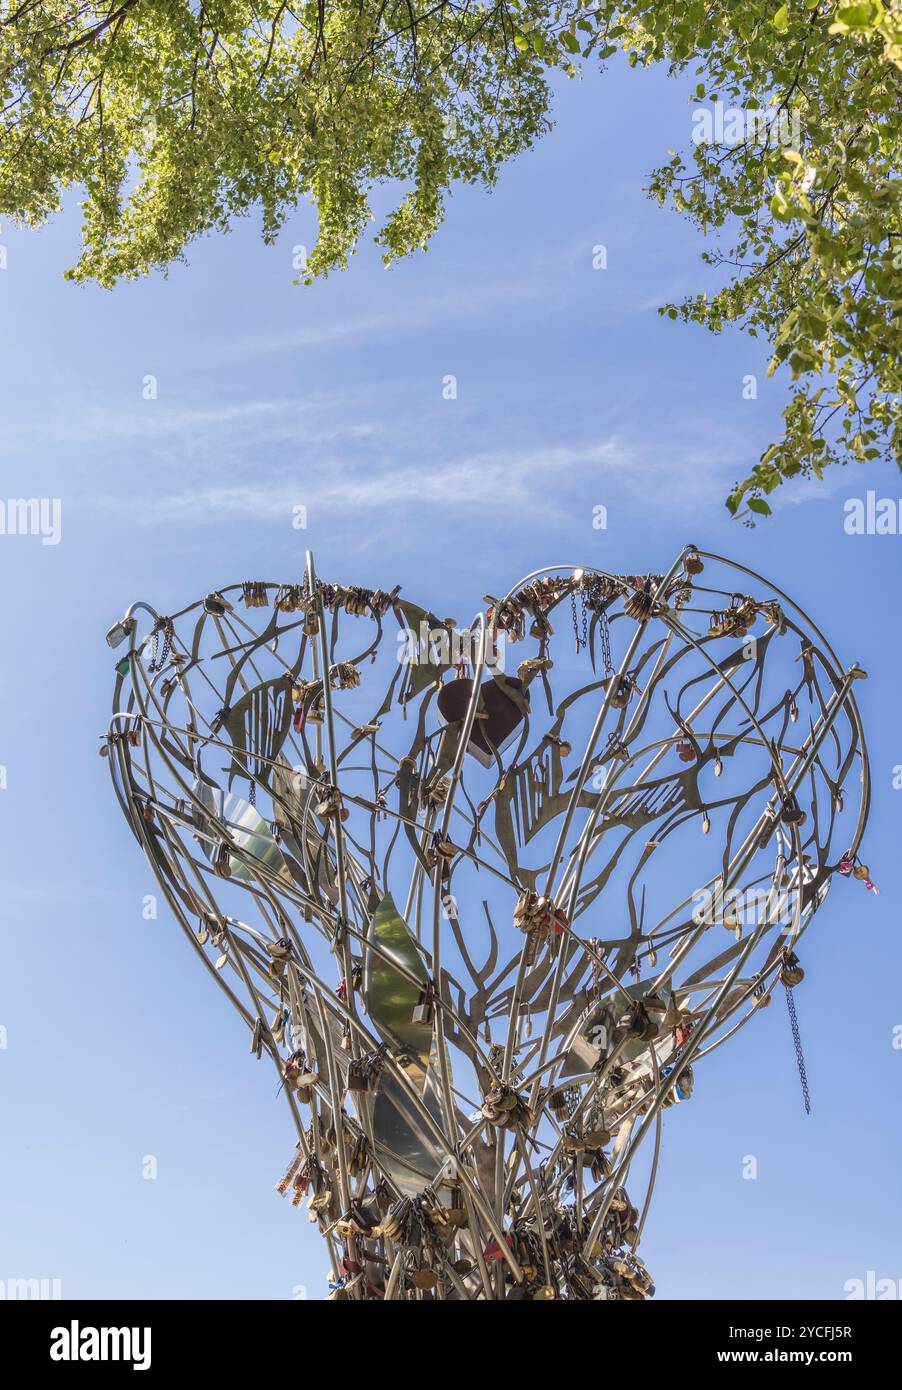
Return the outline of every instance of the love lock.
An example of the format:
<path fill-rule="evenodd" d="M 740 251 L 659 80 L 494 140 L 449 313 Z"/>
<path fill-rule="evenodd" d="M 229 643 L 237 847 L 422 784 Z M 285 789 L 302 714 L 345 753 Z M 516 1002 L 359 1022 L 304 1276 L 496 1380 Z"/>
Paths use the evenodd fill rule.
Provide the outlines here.
<path fill-rule="evenodd" d="M 364 1054 L 357 1058 L 352 1058 L 348 1065 L 347 1090 L 360 1092 L 373 1089 L 382 1069 L 387 1051 L 386 1045 L 382 1044 L 374 1053 Z"/>
<path fill-rule="evenodd" d="M 655 1040 L 658 1034 L 658 1026 L 650 1017 L 642 1003 L 637 1003 L 627 1014 L 624 1019 L 624 1025 L 629 1035 L 643 1042 L 650 1042 Z"/>
<path fill-rule="evenodd" d="M 566 1120 L 569 1115 L 569 1108 L 565 1089 L 553 1092 L 549 1100 L 549 1104 L 552 1112 L 558 1120 Z"/>
<path fill-rule="evenodd" d="M 279 589 L 274 600 L 274 609 L 279 612 L 288 613 L 298 612 L 303 610 L 305 595 L 303 587 L 297 584 L 284 584 Z"/>
<path fill-rule="evenodd" d="M 529 635 L 542 641 L 546 640 L 553 635 L 554 631 L 546 615 L 540 611 L 536 611 L 529 629 Z"/>
<path fill-rule="evenodd" d="M 218 844 L 213 860 L 212 867 L 213 872 L 217 877 L 226 878 L 231 878 L 230 855 L 230 848 L 226 842 L 223 841 Z"/>
<path fill-rule="evenodd" d="M 283 1079 L 287 1089 L 294 1091 L 302 1103 L 309 1104 L 312 1094 L 312 1088 L 318 1079 L 316 1073 L 308 1068 L 305 1053 L 301 1050 L 296 1050 L 285 1062 L 282 1069 Z"/>
<path fill-rule="evenodd" d="M 414 1008 L 411 1021 L 415 1024 L 432 1027 L 435 1019 L 434 992 L 434 984 L 430 981 L 422 989 L 417 1003 Z"/>
<path fill-rule="evenodd" d="M 484 1096 L 481 1112 L 485 1118 L 498 1127 L 506 1129 L 531 1123 L 532 1113 L 525 1101 L 507 1084 L 499 1082 L 492 1086 Z"/>
<path fill-rule="evenodd" d="M 533 657 L 525 660 L 518 665 L 517 676 L 525 688 L 539 673 L 552 669 L 554 664 L 550 657 Z"/>
<path fill-rule="evenodd" d="M 265 949 L 271 958 L 270 974 L 277 979 L 283 975 L 286 965 L 291 958 L 293 950 L 291 941 L 286 938 L 281 938 L 275 942 L 266 943 Z"/>
<path fill-rule="evenodd" d="M 330 668 L 330 683 L 332 688 L 344 691 L 358 687 L 361 682 L 359 670 L 353 663 L 340 662 Z"/>
<path fill-rule="evenodd" d="M 649 992 L 644 996 L 642 1003 L 651 1023 L 659 1030 L 671 1011 L 669 1003 L 663 999 L 661 995 L 656 992 Z"/>
<path fill-rule="evenodd" d="M 388 1213 L 379 1226 L 375 1228 L 374 1233 L 380 1235 L 386 1239 L 397 1241 L 407 1233 L 414 1213 L 412 1200 L 405 1197 L 394 1203 Z"/>
<path fill-rule="evenodd" d="M 802 809 L 794 793 L 788 793 L 783 799 L 780 820 L 787 825 L 803 825 L 807 818 L 806 814 Z"/>
<path fill-rule="evenodd" d="M 612 692 L 610 702 L 612 708 L 622 709 L 628 706 L 634 690 L 632 679 L 625 675 L 616 675 L 607 679 L 603 684 L 605 688 L 610 688 Z"/>
<path fill-rule="evenodd" d="M 772 1001 L 765 982 L 761 981 L 755 987 L 753 991 L 753 1007 L 758 1008 L 763 1008 L 768 1006 Z"/>
<path fill-rule="evenodd" d="M 369 1159 L 367 1140 L 365 1134 L 360 1134 L 347 1151 L 349 1170 L 353 1173 L 359 1173 L 365 1171 L 368 1165 Z"/>
<path fill-rule="evenodd" d="M 796 955 L 791 950 L 785 950 L 782 957 L 783 962 L 780 972 L 780 980 L 787 988 L 792 988 L 799 984 L 804 978 L 805 973 Z"/>
<path fill-rule="evenodd" d="M 517 641 L 523 637 L 525 630 L 525 616 L 521 607 L 512 600 L 505 600 L 500 603 L 493 602 L 486 615 L 492 627 L 507 633 L 510 641 Z"/>
<path fill-rule="evenodd" d="M 245 607 L 250 608 L 266 607 L 268 603 L 267 587 L 264 581 L 247 581 L 242 584 L 242 597 Z"/>
<path fill-rule="evenodd" d="M 348 809 L 343 806 L 340 792 L 335 788 L 329 788 L 325 796 L 315 807 L 316 814 L 326 820 L 332 820 L 339 819 L 343 822 L 347 821 L 349 814 Z"/>
<path fill-rule="evenodd" d="M 660 605 L 656 602 L 653 591 L 654 587 L 652 576 L 644 577 L 636 577 L 634 581 L 638 587 L 636 591 L 627 598 L 624 603 L 624 613 L 635 620 L 641 622 L 646 620 L 656 612 L 660 611 Z"/>
<path fill-rule="evenodd" d="M 441 808 L 447 800 L 449 785 L 448 779 L 443 777 L 431 785 L 424 785 L 420 792 L 420 805 L 425 809 L 432 808 Z M 455 847 L 451 846 L 452 853 L 457 852 Z"/>
<path fill-rule="evenodd" d="M 600 1182 L 609 1177 L 611 1172 L 611 1162 L 608 1155 L 600 1148 L 591 1153 L 591 1174 L 594 1181 Z"/>

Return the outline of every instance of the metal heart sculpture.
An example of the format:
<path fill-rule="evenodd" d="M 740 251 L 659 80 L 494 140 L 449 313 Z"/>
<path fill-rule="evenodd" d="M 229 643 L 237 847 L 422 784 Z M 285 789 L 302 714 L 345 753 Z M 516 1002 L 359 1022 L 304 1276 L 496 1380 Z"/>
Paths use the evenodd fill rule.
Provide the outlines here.
<path fill-rule="evenodd" d="M 808 1096 L 792 991 L 804 974 L 794 951 L 837 872 L 875 886 L 857 856 L 870 804 L 867 756 L 853 687 L 862 670 L 842 668 L 823 635 L 788 597 L 742 566 L 687 546 L 665 575 L 617 576 L 590 568 L 537 570 L 462 629 L 391 592 L 319 582 L 310 555 L 300 583 L 249 582 L 219 590 L 168 618 L 135 603 L 107 640 L 128 643 L 103 744 L 121 806 L 191 947 L 245 1022 L 252 1052 L 274 1063 L 298 1144 L 278 1191 L 307 1206 L 329 1246 L 335 1299 L 644 1299 L 654 1286 L 637 1252 L 654 1186 L 665 1110 L 690 1098 L 698 1063 L 766 1006 L 778 981 L 786 990 L 806 1105 Z"/>

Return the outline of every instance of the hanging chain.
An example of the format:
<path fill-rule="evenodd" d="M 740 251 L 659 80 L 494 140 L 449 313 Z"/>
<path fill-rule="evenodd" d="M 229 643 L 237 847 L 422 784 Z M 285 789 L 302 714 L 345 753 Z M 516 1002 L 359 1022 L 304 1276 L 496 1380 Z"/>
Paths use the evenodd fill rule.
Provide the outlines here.
<path fill-rule="evenodd" d="M 164 668 L 170 652 L 170 643 L 172 632 L 172 624 L 168 618 L 158 620 L 153 629 L 151 636 L 151 647 L 150 660 L 148 664 L 148 670 L 153 673 L 157 673 Z M 158 654 L 158 643 L 160 630 L 163 634 L 162 651 Z"/>
<path fill-rule="evenodd" d="M 792 988 L 784 985 L 786 995 L 787 1005 L 801 1084 L 806 1114 L 810 1114 L 810 1100 L 807 1076 Z"/>
<path fill-rule="evenodd" d="M 611 652 L 609 622 L 606 612 L 601 613 L 601 642 L 602 654 L 606 676 L 610 676 L 614 672 L 614 668 Z"/>
<path fill-rule="evenodd" d="M 572 617 L 575 645 L 576 652 L 579 653 L 581 644 L 580 638 L 575 590 L 572 589 L 570 595 L 571 599 Z"/>

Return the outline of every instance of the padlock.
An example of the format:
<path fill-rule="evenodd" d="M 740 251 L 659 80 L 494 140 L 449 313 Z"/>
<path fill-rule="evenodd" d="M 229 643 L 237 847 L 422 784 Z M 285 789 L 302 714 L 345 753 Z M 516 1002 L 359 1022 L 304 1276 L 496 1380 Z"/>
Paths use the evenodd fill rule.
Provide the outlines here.
<path fill-rule="evenodd" d="M 615 676 L 609 678 L 604 684 L 611 689 L 610 703 L 612 708 L 622 709 L 628 706 L 633 689 L 631 680 L 626 676 Z"/>
<path fill-rule="evenodd" d="M 347 821 L 349 814 L 348 809 L 343 806 L 340 793 L 334 788 L 330 788 L 322 801 L 316 804 L 316 814 L 324 819 L 339 819 L 343 822 Z"/>
<path fill-rule="evenodd" d="M 643 1041 L 652 1041 L 657 1035 L 657 1027 L 650 1020 L 642 1004 L 638 1003 L 626 1014 L 624 1022 L 627 1032 L 632 1036 Z"/>
<path fill-rule="evenodd" d="M 432 1027 L 435 1018 L 434 997 L 434 987 L 430 981 L 421 990 L 418 1002 L 414 1007 L 411 1021 L 415 1024 Z"/>
<path fill-rule="evenodd" d="M 642 580 L 637 578 L 636 583 L 641 586 L 624 601 L 624 614 L 638 622 L 645 621 L 656 611 L 656 604 L 652 588 L 652 582 L 650 578 Z"/>
<path fill-rule="evenodd" d="M 213 861 L 213 873 L 217 876 L 223 878 L 231 878 L 230 855 L 229 846 L 224 842 L 220 842 L 215 853 Z"/>
<path fill-rule="evenodd" d="M 787 988 L 792 988 L 799 984 L 804 978 L 804 971 L 796 955 L 791 951 L 786 951 L 783 956 L 783 962 L 780 973 L 780 980 Z"/>
<path fill-rule="evenodd" d="M 788 793 L 783 799 L 780 820 L 787 825 L 802 825 L 807 818 L 805 813 L 800 806 L 794 793 Z"/>
<path fill-rule="evenodd" d="M 755 986 L 753 993 L 753 1007 L 758 1008 L 767 1007 L 771 1001 L 770 996 L 766 985 L 763 981 Z"/>
<path fill-rule="evenodd" d="M 559 1090 L 552 1093 L 550 1100 L 550 1107 L 554 1115 L 560 1120 L 564 1120 L 568 1118 L 569 1114 L 569 1109 L 565 1090 Z"/>
<path fill-rule="evenodd" d="M 361 1092 L 369 1090 L 370 1076 L 370 1067 L 366 1058 L 352 1058 L 348 1065 L 347 1082 L 347 1090 Z"/>
<path fill-rule="evenodd" d="M 204 610 L 210 615 L 222 617 L 227 613 L 232 611 L 231 605 L 218 592 L 214 592 L 207 595 L 203 601 Z"/>
<path fill-rule="evenodd" d="M 401 1198 L 391 1206 L 386 1216 L 376 1230 L 380 1235 L 391 1240 L 395 1240 L 404 1233 L 409 1223 L 413 1210 L 412 1202 L 407 1198 Z"/>

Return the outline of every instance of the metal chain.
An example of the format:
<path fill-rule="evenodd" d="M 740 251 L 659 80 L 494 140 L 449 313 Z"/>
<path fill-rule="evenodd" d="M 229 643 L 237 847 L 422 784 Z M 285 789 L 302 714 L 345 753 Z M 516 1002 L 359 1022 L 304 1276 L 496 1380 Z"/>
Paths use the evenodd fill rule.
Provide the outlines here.
<path fill-rule="evenodd" d="M 610 639 L 610 634 L 608 618 L 606 613 L 601 613 L 601 641 L 602 653 L 606 677 L 614 673 L 614 669 L 611 652 Z"/>
<path fill-rule="evenodd" d="M 166 663 L 170 650 L 171 624 L 168 619 L 162 619 L 155 625 L 151 635 L 151 654 L 147 669 L 154 674 L 162 670 Z M 162 650 L 158 657 L 158 635 L 161 630 L 163 634 L 163 641 Z"/>
<path fill-rule="evenodd" d="M 810 1097 L 806 1070 L 792 988 L 784 985 L 790 1022 L 803 1096 L 806 1114 L 810 1114 Z"/>

